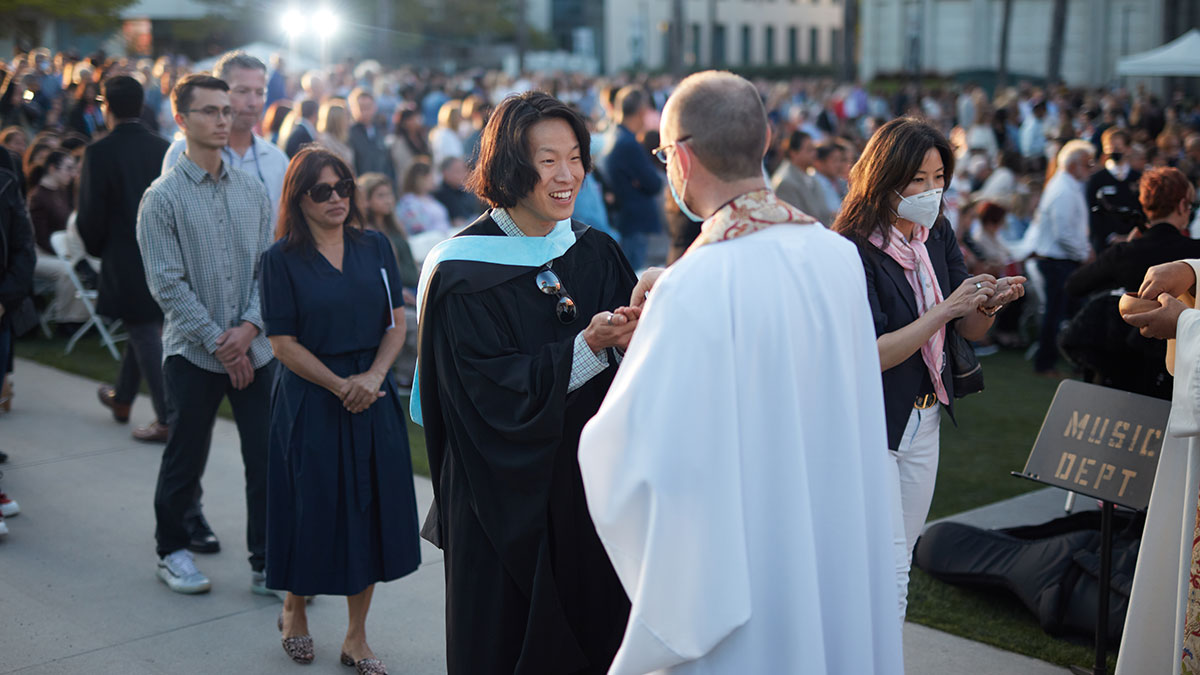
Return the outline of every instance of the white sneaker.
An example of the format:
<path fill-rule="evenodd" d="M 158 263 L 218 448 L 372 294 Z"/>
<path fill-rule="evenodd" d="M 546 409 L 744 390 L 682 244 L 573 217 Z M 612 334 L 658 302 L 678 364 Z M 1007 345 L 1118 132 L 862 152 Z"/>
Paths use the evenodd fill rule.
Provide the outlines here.
<path fill-rule="evenodd" d="M 181 549 L 159 559 L 157 569 L 157 575 L 172 591 L 185 594 L 195 594 L 207 592 L 211 589 L 211 581 L 199 571 L 195 565 L 193 554 L 186 549 Z"/>
<path fill-rule="evenodd" d="M 0 516 L 7 517 L 11 517 L 17 515 L 20 511 L 18 503 L 14 500 L 10 499 L 5 493 L 0 492 Z"/>

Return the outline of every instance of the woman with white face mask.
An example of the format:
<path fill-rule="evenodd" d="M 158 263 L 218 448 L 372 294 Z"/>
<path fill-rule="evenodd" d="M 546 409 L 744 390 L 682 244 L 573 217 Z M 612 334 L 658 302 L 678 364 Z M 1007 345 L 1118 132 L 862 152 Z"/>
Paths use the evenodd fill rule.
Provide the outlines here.
<path fill-rule="evenodd" d="M 896 485 L 893 525 L 901 622 L 905 614 L 908 578 L 913 548 L 930 508 L 938 463 L 940 407 L 945 406 L 953 419 L 954 384 L 947 347 L 951 330 L 972 341 L 985 336 L 1001 306 L 1023 295 L 1023 277 L 969 276 L 952 228 L 944 216 L 942 195 L 954 172 L 954 155 L 948 140 L 932 126 L 915 118 L 896 118 L 876 131 L 850 173 L 849 190 L 833 229 L 857 243 L 863 261 L 881 361 L 888 440 L 888 460 Z"/>

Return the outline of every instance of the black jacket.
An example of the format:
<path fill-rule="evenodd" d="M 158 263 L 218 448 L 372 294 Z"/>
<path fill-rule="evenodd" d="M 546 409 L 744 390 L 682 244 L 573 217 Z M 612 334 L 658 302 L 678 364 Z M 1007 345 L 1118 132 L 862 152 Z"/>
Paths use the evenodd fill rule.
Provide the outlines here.
<path fill-rule="evenodd" d="M 7 326 L 11 315 L 31 292 L 36 255 L 33 240 L 33 229 L 19 187 L 19 180 L 15 172 L 3 167 L 9 165 L 0 158 L 0 304 L 6 309 L 0 320 L 0 327 Z"/>
<path fill-rule="evenodd" d="M 162 321 L 162 312 L 148 290 L 141 256 L 136 239 L 136 226 L 138 209 L 143 193 L 159 175 L 169 142 L 146 129 L 139 121 L 120 123 L 110 134 L 90 145 L 85 152 L 81 169 L 77 227 L 88 253 L 102 259 L 97 310 L 100 315 L 120 319 L 132 324 Z"/>
<path fill-rule="evenodd" d="M 1068 294 L 1074 296 L 1086 296 L 1096 291 L 1123 288 L 1130 292 L 1137 292 L 1148 269 L 1155 265 L 1173 261 L 1200 257 L 1200 240 L 1191 239 L 1169 223 L 1160 223 L 1150 228 L 1142 237 L 1129 242 L 1115 243 L 1103 251 L 1093 262 L 1078 269 L 1068 278 L 1065 288 Z"/>
<path fill-rule="evenodd" d="M 896 331 L 918 319 L 916 299 L 900 265 L 885 252 L 865 240 L 857 240 L 866 275 L 868 297 L 874 319 L 877 336 Z M 882 373 L 889 449 L 897 449 L 918 395 L 922 390 L 933 391 L 927 368 L 919 350 L 906 360 Z M 947 220 L 941 219 L 932 229 L 926 245 L 943 297 L 947 297 L 969 277 L 964 261 L 953 231 Z M 953 377 L 948 355 L 943 360 L 942 380 L 951 400 L 947 409 L 953 421 Z M 946 330 L 952 330 L 956 322 L 950 322 Z"/>
<path fill-rule="evenodd" d="M 315 139 L 304 124 L 297 123 L 293 127 L 285 141 L 284 149 L 289 159 L 293 157 L 305 146 L 314 142 Z"/>
<path fill-rule="evenodd" d="M 361 123 L 355 123 L 350 129 L 349 144 L 354 153 L 356 175 L 360 176 L 369 172 L 379 172 L 395 180 L 395 172 L 390 152 L 384 143 L 384 134 L 376 128 L 368 130 L 367 126 Z"/>
<path fill-rule="evenodd" d="M 1087 180 L 1085 192 L 1089 209 L 1098 209 L 1089 213 L 1089 235 L 1093 248 L 1099 256 L 1109 245 L 1108 238 L 1112 234 L 1121 235 L 1127 234 L 1133 227 L 1133 223 L 1102 209 L 1097 193 L 1102 190 L 1106 191 L 1106 200 L 1112 207 L 1124 207 L 1140 213 L 1141 208 L 1138 199 L 1138 189 L 1141 173 L 1131 169 L 1124 181 L 1120 181 L 1106 168 L 1102 167 Z"/>

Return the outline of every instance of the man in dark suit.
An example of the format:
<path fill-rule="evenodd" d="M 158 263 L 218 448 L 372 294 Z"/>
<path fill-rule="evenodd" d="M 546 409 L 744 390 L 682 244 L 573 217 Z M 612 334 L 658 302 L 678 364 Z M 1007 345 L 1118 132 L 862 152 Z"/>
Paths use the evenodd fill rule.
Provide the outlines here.
<path fill-rule="evenodd" d="M 460 157 L 448 157 L 442 161 L 440 168 L 442 179 L 441 185 L 431 193 L 448 211 L 453 228 L 463 227 L 474 221 L 484 210 L 475 194 L 465 189 L 464 184 L 468 174 L 468 168 L 465 161 Z"/>
<path fill-rule="evenodd" d="M 1129 165 L 1128 156 L 1131 140 L 1127 131 L 1117 127 L 1110 127 L 1101 134 L 1101 145 L 1105 160 L 1103 166 L 1090 176 L 1085 187 L 1090 212 L 1089 221 L 1090 239 L 1097 256 L 1117 239 L 1123 239 L 1133 227 L 1133 222 L 1114 213 L 1112 209 L 1129 209 L 1134 213 L 1139 213 L 1138 186 L 1141 174 Z"/>
<path fill-rule="evenodd" d="M 359 88 L 351 92 L 349 99 L 349 109 L 354 122 L 350 129 L 349 144 L 353 151 L 355 163 L 355 173 L 359 176 L 372 172 L 382 173 L 395 181 L 395 172 L 390 153 L 384 142 L 384 134 L 375 124 L 377 106 L 373 95 L 365 89 Z"/>
<path fill-rule="evenodd" d="M 641 270 L 645 265 L 648 236 L 662 232 L 663 211 L 657 200 L 663 189 L 663 174 L 654 166 L 648 153 L 636 137 L 644 131 L 648 98 L 643 90 L 632 85 L 624 87 L 618 92 L 614 107 L 617 124 L 608 132 L 598 165 L 606 184 L 613 193 L 617 202 L 616 225 L 621 234 L 621 246 L 634 270 Z"/>
<path fill-rule="evenodd" d="M 133 431 L 134 439 L 151 442 L 166 442 L 168 413 L 161 366 L 161 311 L 149 292 L 135 235 L 138 206 L 146 188 L 158 177 L 169 142 L 147 129 L 139 119 L 145 94 L 137 80 L 123 75 L 103 81 L 103 112 L 111 133 L 86 148 L 81 171 L 77 227 L 89 254 L 102 259 L 97 313 L 122 320 L 130 337 L 116 386 L 102 385 L 98 392 L 101 403 L 110 409 L 117 422 L 126 423 L 144 375 L 151 394 L 156 420 Z"/>
<path fill-rule="evenodd" d="M 299 108 L 299 116 L 284 143 L 284 149 L 289 159 L 299 152 L 303 147 L 314 142 L 316 138 L 316 124 L 320 106 L 318 101 L 308 99 L 301 102 Z"/>

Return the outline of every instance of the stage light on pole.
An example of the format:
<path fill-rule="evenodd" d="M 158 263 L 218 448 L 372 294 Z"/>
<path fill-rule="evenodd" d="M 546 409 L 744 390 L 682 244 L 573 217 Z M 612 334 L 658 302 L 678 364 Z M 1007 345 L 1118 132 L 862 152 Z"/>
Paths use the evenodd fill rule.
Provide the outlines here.
<path fill-rule="evenodd" d="M 323 8 L 319 10 L 314 14 L 313 18 L 312 29 L 327 39 L 336 34 L 340 27 L 340 17 L 331 11 Z"/>
<path fill-rule="evenodd" d="M 308 30 L 308 22 L 305 16 L 297 10 L 293 9 L 289 9 L 282 15 L 282 27 L 289 37 L 294 39 Z"/>

